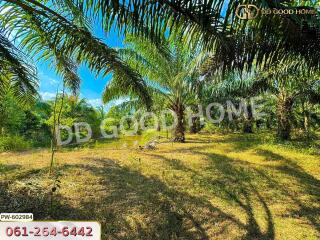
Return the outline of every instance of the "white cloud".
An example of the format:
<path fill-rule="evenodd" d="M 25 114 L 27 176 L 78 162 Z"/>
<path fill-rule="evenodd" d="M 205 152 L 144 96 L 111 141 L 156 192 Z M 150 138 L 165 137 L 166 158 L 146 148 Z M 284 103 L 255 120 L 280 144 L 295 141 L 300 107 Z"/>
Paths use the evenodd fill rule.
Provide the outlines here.
<path fill-rule="evenodd" d="M 41 98 L 46 101 L 47 100 L 52 100 L 54 97 L 55 99 L 56 93 L 48 92 L 40 92 Z"/>
<path fill-rule="evenodd" d="M 39 77 L 41 81 L 40 84 L 43 86 L 53 86 L 57 87 L 60 82 L 60 81 L 55 78 L 53 78 L 47 75 L 41 71 L 39 73 Z"/>
<path fill-rule="evenodd" d="M 101 98 L 92 99 L 88 99 L 87 102 L 91 105 L 96 108 L 101 106 L 106 110 L 104 111 L 109 111 L 109 110 L 112 106 L 116 106 L 125 102 L 129 100 L 129 98 L 125 97 L 119 99 L 108 102 L 110 103 L 105 104 L 103 103 Z"/>
<path fill-rule="evenodd" d="M 109 111 L 111 107 L 119 105 L 130 100 L 130 98 L 128 97 L 121 97 L 121 98 L 108 102 L 105 106 L 106 111 Z"/>
<path fill-rule="evenodd" d="M 123 97 L 118 99 L 117 99 L 110 102 L 110 104 L 114 105 L 116 105 L 114 106 L 119 105 L 130 100 L 131 99 L 127 97 Z"/>
<path fill-rule="evenodd" d="M 103 104 L 100 98 L 96 98 L 98 99 L 90 99 L 89 98 L 88 103 L 94 107 L 98 107 L 103 105 Z"/>
<path fill-rule="evenodd" d="M 60 82 L 58 80 L 51 78 L 49 78 L 48 81 L 51 86 L 54 86 L 58 84 Z"/>

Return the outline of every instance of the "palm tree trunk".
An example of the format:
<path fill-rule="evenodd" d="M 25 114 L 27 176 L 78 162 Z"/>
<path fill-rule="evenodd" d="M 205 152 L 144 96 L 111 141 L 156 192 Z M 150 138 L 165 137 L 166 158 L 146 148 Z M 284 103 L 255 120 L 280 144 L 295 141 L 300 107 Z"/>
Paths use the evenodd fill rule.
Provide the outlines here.
<path fill-rule="evenodd" d="M 309 117 L 308 106 L 306 102 L 303 102 L 302 105 L 303 111 L 304 121 L 303 125 L 304 123 L 304 129 L 307 136 L 309 135 Z"/>
<path fill-rule="evenodd" d="M 194 134 L 199 132 L 201 130 L 200 121 L 200 117 L 196 117 L 192 118 L 192 124 L 190 128 L 190 133 Z"/>
<path fill-rule="evenodd" d="M 173 141 L 176 142 L 185 142 L 185 131 L 184 114 L 184 110 L 185 110 L 183 105 L 179 103 L 176 103 L 172 108 L 172 110 L 176 113 L 177 117 L 177 124 L 173 132 L 174 138 L 173 136 Z"/>
<path fill-rule="evenodd" d="M 293 101 L 292 97 L 282 97 L 278 98 L 277 114 L 278 122 L 278 133 L 277 131 L 278 137 L 282 140 L 289 140 L 291 136 L 291 123 L 292 111 Z"/>
<path fill-rule="evenodd" d="M 306 112 L 304 115 L 304 129 L 306 134 L 308 135 L 309 133 L 309 120 L 308 115 Z"/>
<path fill-rule="evenodd" d="M 254 119 L 253 118 L 252 109 L 250 105 L 249 105 L 247 109 L 248 113 L 248 114 L 249 115 L 245 116 L 243 129 L 243 133 L 253 133 L 253 123 Z"/>
<path fill-rule="evenodd" d="M 2 137 L 5 133 L 5 119 L 4 121 L 5 117 L 4 104 L 2 104 L 3 99 L 1 97 L 0 102 L 0 134 Z"/>

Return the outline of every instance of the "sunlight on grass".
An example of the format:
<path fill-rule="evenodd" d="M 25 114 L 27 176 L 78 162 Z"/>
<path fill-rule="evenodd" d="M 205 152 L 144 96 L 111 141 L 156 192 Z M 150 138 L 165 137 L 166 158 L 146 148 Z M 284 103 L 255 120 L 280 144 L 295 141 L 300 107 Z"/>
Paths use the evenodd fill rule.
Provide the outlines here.
<path fill-rule="evenodd" d="M 313 155 L 278 144 L 270 144 L 257 135 L 246 136 L 237 134 L 228 135 L 189 135 L 186 143 L 171 143 L 163 141 L 155 151 L 140 150 L 131 144 L 123 147 L 123 139 L 113 143 L 97 143 L 97 145 L 72 151 L 57 152 L 57 169 L 62 175 L 54 212 L 48 213 L 48 196 L 51 183 L 46 171 L 49 163 L 49 152 L 42 150 L 32 153 L 1 153 L 0 160 L 1 183 L 0 212 L 15 211 L 34 212 L 36 219 L 87 219 L 100 221 L 103 227 L 104 239 L 291 239 L 318 239 L 320 228 L 320 178 L 319 155 Z M 137 142 L 141 143 L 142 139 L 130 139 Z"/>

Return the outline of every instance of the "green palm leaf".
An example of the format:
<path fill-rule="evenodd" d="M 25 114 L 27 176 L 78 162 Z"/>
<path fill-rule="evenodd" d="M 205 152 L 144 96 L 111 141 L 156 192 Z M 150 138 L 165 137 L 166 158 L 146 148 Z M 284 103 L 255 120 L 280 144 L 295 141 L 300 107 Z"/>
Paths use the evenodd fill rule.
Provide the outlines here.
<path fill-rule="evenodd" d="M 25 103 L 34 101 L 38 97 L 37 93 L 38 85 L 38 81 L 36 71 L 34 67 L 25 61 L 26 57 L 23 53 L 12 44 L 11 44 L 9 40 L 0 33 L 0 84 L 0 92 L 2 97 L 6 92 L 11 91 L 20 100 Z"/>

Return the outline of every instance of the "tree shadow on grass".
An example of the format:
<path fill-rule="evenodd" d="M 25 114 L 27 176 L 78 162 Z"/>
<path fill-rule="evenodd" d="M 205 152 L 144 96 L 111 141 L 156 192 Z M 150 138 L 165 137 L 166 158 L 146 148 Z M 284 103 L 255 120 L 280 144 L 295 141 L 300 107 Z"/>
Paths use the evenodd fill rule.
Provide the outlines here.
<path fill-rule="evenodd" d="M 21 166 L 17 164 L 0 164 L 0 174 L 7 174 L 7 173 L 21 168 Z"/>
<path fill-rule="evenodd" d="M 207 199 L 193 196 L 175 190 L 155 177 L 145 177 L 140 173 L 118 165 L 114 163 L 110 165 L 110 160 L 102 159 L 94 161 L 100 163 L 99 167 L 86 166 L 84 168 L 103 178 L 102 183 L 111 194 L 101 200 L 103 205 L 99 202 L 94 203 L 85 201 L 81 202 L 83 206 L 95 206 L 90 209 L 98 209 L 106 217 L 100 221 L 104 222 L 106 236 L 110 236 L 110 239 L 208 239 L 226 235 L 231 239 L 239 238 L 246 239 L 274 239 L 275 232 L 272 213 L 264 196 L 262 186 L 266 186 L 271 189 L 275 188 L 294 203 L 299 209 L 288 210 L 289 215 L 306 218 L 319 233 L 319 208 L 302 201 L 295 193 L 290 191 L 283 185 L 268 175 L 268 169 L 272 168 L 299 183 L 304 194 L 319 202 L 319 180 L 306 172 L 293 161 L 270 151 L 261 151 L 257 154 L 280 161 L 278 166 L 265 166 L 258 170 L 254 164 L 229 158 L 224 155 L 211 153 L 203 153 L 199 148 L 192 150 L 194 154 L 206 155 L 209 164 L 206 171 L 213 174 L 208 176 L 202 172 L 198 172 L 187 166 L 177 159 L 167 159 L 162 155 L 153 155 L 163 160 L 171 168 L 186 172 L 192 172 L 192 179 L 193 183 L 225 201 L 238 207 L 246 214 L 246 223 L 241 222 L 236 216 L 226 213 L 214 206 Z M 257 218 L 257 212 L 262 215 L 265 228 L 261 226 L 262 217 Z M 239 229 L 233 236 L 230 228 Z M 261 180 L 264 184 L 260 185 Z"/>
<path fill-rule="evenodd" d="M 247 222 L 246 226 L 247 232 L 243 239 L 274 239 L 275 235 L 274 228 L 273 217 L 267 203 L 254 184 L 253 178 L 257 175 L 255 171 L 247 166 L 240 165 L 234 160 L 223 155 L 210 153 L 206 156 L 210 159 L 210 164 L 207 169 L 209 171 L 220 173 L 220 177 L 212 180 L 209 188 L 213 191 L 217 193 L 219 197 L 228 202 L 236 203 L 246 214 L 247 218 Z M 266 224 L 266 230 L 262 230 L 255 216 L 255 213 L 253 213 L 258 210 L 265 215 L 264 216 Z"/>
<path fill-rule="evenodd" d="M 305 193 L 307 193 L 314 196 L 319 195 L 320 191 L 320 180 L 319 180 L 307 172 L 294 161 L 279 154 L 273 152 L 269 150 L 259 149 L 258 148 L 257 153 L 258 155 L 265 157 L 266 160 L 277 161 L 279 161 L 280 165 L 271 166 L 267 166 L 267 168 L 272 169 L 279 171 L 292 178 L 300 184 L 303 188 Z M 271 181 L 271 179 L 268 180 Z"/>
<path fill-rule="evenodd" d="M 228 239 L 274 239 L 274 227 L 272 214 L 264 197 L 255 184 L 255 178 L 260 177 L 280 189 L 285 194 L 291 197 L 301 208 L 300 214 L 308 219 L 315 227 L 318 223 L 316 215 L 306 206 L 277 182 L 270 178 L 263 171 L 259 171 L 243 162 L 238 161 L 219 154 L 201 152 L 199 148 L 191 150 L 196 154 L 204 155 L 208 160 L 207 173 L 211 173 L 211 175 L 196 171 L 186 166 L 177 159 L 167 159 L 163 156 L 160 156 L 170 168 L 193 173 L 193 182 L 202 188 L 228 203 L 235 205 L 245 213 L 246 222 L 239 221 L 238 217 L 226 212 L 215 206 L 204 197 L 198 197 L 177 190 L 155 177 L 148 177 L 143 175 L 138 171 L 121 166 L 111 159 L 101 158 L 87 158 L 90 164 L 64 165 L 59 168 L 67 174 L 74 174 L 74 170 L 78 168 L 100 178 L 96 184 L 101 188 L 98 192 L 90 192 L 94 197 L 84 197 L 77 208 L 67 204 L 63 196 L 57 196 L 55 214 L 48 213 L 48 192 L 38 193 L 34 191 L 30 193 L 28 189 L 16 192 L 9 190 L 9 186 L 0 186 L 0 211 L 23 211 L 35 213 L 36 219 L 53 219 L 96 220 L 102 223 L 103 239 L 213 239 L 228 235 Z M 283 165 L 276 170 L 291 176 L 302 184 L 305 188 L 309 187 L 312 194 L 317 194 L 319 181 L 305 172 L 290 160 L 282 158 Z M 257 210 L 262 211 L 266 227 L 263 230 L 256 216 Z M 32 175 L 41 175 L 44 171 L 21 174 L 18 180 L 24 180 Z M 3 202 L 16 200 L 19 204 L 1 207 Z M 161 155 L 154 154 L 154 158 Z M 260 152 L 259 154 L 271 154 Z"/>
<path fill-rule="evenodd" d="M 256 152 L 258 155 L 263 156 L 264 156 L 266 161 L 278 161 L 285 160 L 285 158 L 284 157 L 269 150 L 261 149 L 257 149 Z"/>
<path fill-rule="evenodd" d="M 313 176 L 304 171 L 298 164 L 293 161 L 278 154 L 268 151 L 257 151 L 258 154 L 270 159 L 278 160 L 280 164 L 276 166 L 265 166 L 264 170 L 258 169 L 252 164 L 242 161 L 235 160 L 219 154 L 197 152 L 197 154 L 202 154 L 208 157 L 211 161 L 211 165 L 207 170 L 221 174 L 221 178 L 212 182 L 212 187 L 214 191 L 226 200 L 230 200 L 235 202 L 246 211 L 249 218 L 248 225 L 252 226 L 252 232 L 249 227 L 248 237 L 256 236 L 260 239 L 272 239 L 274 236 L 274 229 L 271 212 L 268 207 L 266 202 L 254 186 L 254 182 L 258 181 L 264 181 L 271 189 L 276 189 L 293 202 L 299 208 L 298 212 L 295 208 L 288 213 L 292 217 L 303 217 L 308 220 L 311 225 L 320 233 L 320 211 L 319 206 L 312 206 L 309 202 L 320 203 L 320 181 Z M 254 226 L 258 226 L 253 217 L 249 199 L 251 196 L 255 196 L 263 207 L 267 216 L 268 230 L 264 233 Z M 292 184 L 299 183 L 302 193 L 307 195 L 311 199 L 307 202 L 299 200 L 299 193 L 291 192 L 288 188 L 269 176 L 266 172 L 271 169 L 279 172 L 292 180 Z M 241 199 L 245 199 L 245 203 Z"/>
<path fill-rule="evenodd" d="M 33 213 L 35 220 L 48 220 L 52 219 L 63 220 L 69 215 L 65 213 L 76 212 L 77 210 L 65 203 L 61 202 L 62 197 L 57 194 L 52 201 L 53 204 L 51 206 L 51 194 L 50 189 L 44 189 L 37 186 L 32 186 L 28 183 L 22 186 L 9 186 L 14 184 L 14 181 L 8 182 L 0 181 L 0 212 L 28 213 Z"/>
<path fill-rule="evenodd" d="M 277 166 L 270 166 L 268 167 L 278 171 L 287 176 L 292 178 L 295 182 L 292 184 L 298 184 L 301 190 L 303 188 L 303 194 L 308 196 L 309 200 L 306 202 L 299 199 L 299 195 L 302 193 L 288 191 L 288 188 L 284 186 L 281 186 L 272 179 L 269 177 L 269 181 L 275 183 L 281 189 L 282 193 L 289 197 L 295 204 L 300 209 L 296 210 L 293 210 L 288 214 L 292 217 L 305 217 L 314 228 L 320 233 L 320 210 L 319 206 L 320 200 L 320 181 L 316 178 L 302 169 L 296 162 L 287 158 L 283 158 L 281 161 L 281 165 Z M 309 202 L 315 203 L 314 205 Z"/>
<path fill-rule="evenodd" d="M 30 169 L 22 169 L 20 165 L 4 165 L 3 169 L 5 169 L 3 177 L 0 181 L 0 212 L 31 213 L 33 213 L 35 220 L 77 220 L 77 217 L 81 216 L 85 217 L 85 215 L 81 209 L 75 208 L 69 205 L 62 195 L 58 192 L 52 193 L 52 191 L 54 176 L 48 177 L 49 167 Z M 19 171 L 17 173 L 11 174 L 8 177 L 5 175 L 15 170 Z M 41 183 L 47 182 L 44 187 Z"/>
<path fill-rule="evenodd" d="M 193 173 L 194 174 L 198 174 L 196 171 L 182 163 L 179 159 L 171 158 L 170 159 L 162 155 L 149 153 L 144 153 L 145 156 L 148 156 L 154 158 L 161 159 L 169 168 L 170 169 L 179 170 L 185 172 Z"/>
<path fill-rule="evenodd" d="M 86 218 L 96 218 L 102 223 L 105 239 L 212 239 L 213 234 L 222 234 L 223 229 L 234 228 L 244 229 L 245 225 L 236 218 L 211 205 L 211 203 L 205 199 L 174 190 L 158 179 L 154 177 L 147 177 L 142 175 L 137 171 L 121 166 L 115 163 L 111 164 L 109 159 L 106 160 L 94 160 L 99 166 L 86 165 L 70 166 L 71 168 L 76 167 L 92 172 L 96 176 L 102 177 L 100 183 L 108 194 L 101 196 L 98 202 L 87 199 L 83 199 L 81 203 L 82 208 L 87 212 Z M 208 231 L 210 228 L 213 232 Z"/>
<path fill-rule="evenodd" d="M 265 141 L 264 140 L 261 136 L 257 135 L 247 134 L 232 134 L 225 136 L 221 139 L 218 139 L 213 142 L 218 143 L 226 143 L 232 146 L 232 151 L 243 151 L 254 148 L 255 147 L 263 143 Z"/>
<path fill-rule="evenodd" d="M 187 170 L 193 172 L 193 179 L 194 183 L 209 192 L 213 195 L 221 199 L 225 202 L 239 207 L 246 216 L 247 222 L 243 224 L 245 231 L 241 239 L 274 239 L 275 233 L 272 214 L 266 201 L 251 181 L 253 176 L 257 174 L 248 168 L 241 166 L 236 162 L 234 160 L 223 155 L 207 153 L 196 151 L 195 154 L 205 155 L 208 159 L 209 166 L 207 167 L 206 172 L 211 174 L 203 174 L 203 172 L 196 172 L 193 170 Z M 261 230 L 254 213 L 257 207 L 263 212 L 267 228 L 266 230 Z M 164 159 L 169 165 L 175 169 L 184 171 L 189 168 L 183 165 L 181 161 L 177 165 L 177 159 L 166 159 L 162 156 L 157 156 L 161 159 Z"/>

